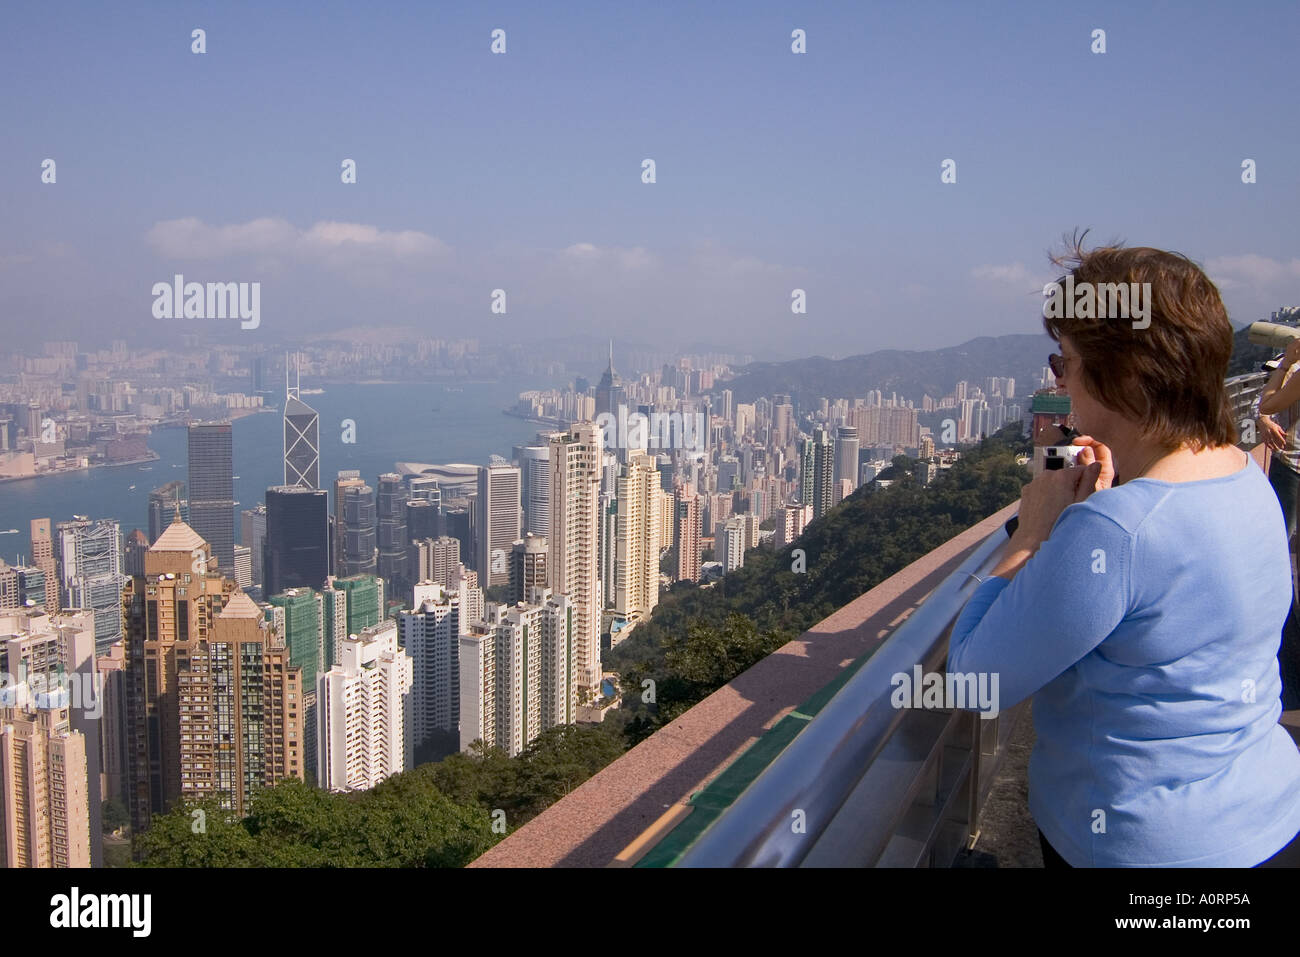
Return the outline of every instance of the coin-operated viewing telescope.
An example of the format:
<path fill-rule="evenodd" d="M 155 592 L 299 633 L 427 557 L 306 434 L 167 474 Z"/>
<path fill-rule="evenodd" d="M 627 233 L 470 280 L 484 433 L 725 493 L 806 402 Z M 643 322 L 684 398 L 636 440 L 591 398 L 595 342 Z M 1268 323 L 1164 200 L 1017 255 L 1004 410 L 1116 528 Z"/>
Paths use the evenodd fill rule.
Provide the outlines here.
<path fill-rule="evenodd" d="M 1260 321 L 1251 324 L 1248 331 L 1248 338 L 1251 343 L 1270 347 L 1283 352 L 1293 339 L 1300 338 L 1300 327 L 1296 327 L 1282 324 Z"/>

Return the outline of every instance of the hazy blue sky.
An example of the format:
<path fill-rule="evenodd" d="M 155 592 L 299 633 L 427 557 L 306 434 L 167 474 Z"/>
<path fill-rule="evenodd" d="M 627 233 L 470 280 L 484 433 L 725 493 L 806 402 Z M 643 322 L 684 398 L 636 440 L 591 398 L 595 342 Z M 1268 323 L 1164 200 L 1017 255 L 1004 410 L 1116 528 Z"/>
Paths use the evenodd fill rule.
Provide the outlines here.
<path fill-rule="evenodd" d="M 948 345 L 979 335 L 1037 331 L 1047 248 L 1073 226 L 1092 226 L 1097 237 L 1176 249 L 1205 264 L 1239 323 L 1300 300 L 1299 4 L 626 2 L 8 4 L 0 40 L 0 345 L 48 336 L 136 337 L 158 327 L 150 287 L 180 271 L 188 280 L 262 282 L 261 327 L 240 334 L 276 338 L 353 325 L 414 324 L 436 335 L 625 337 L 675 348 L 702 342 L 767 358 Z M 508 315 L 491 315 L 488 295 L 498 286 L 508 293 Z M 790 314 L 790 290 L 807 289 L 808 315 Z M 493 28 L 506 30 L 507 54 L 489 52 Z M 357 161 L 357 184 L 339 182 L 344 158 Z M 1106 30 L 1106 54 L 1090 53 L 1092 29 Z M 1241 161 L 1256 160 L 1258 183 L 1241 183 Z M 956 160 L 957 183 L 940 183 L 940 163 Z M 807 31 L 807 54 L 791 53 L 793 29 Z M 641 161 L 656 160 L 657 183 L 641 183 Z M 207 53 L 191 53 L 192 29 L 205 29 Z M 57 183 L 41 183 L 43 159 L 57 161 Z"/>

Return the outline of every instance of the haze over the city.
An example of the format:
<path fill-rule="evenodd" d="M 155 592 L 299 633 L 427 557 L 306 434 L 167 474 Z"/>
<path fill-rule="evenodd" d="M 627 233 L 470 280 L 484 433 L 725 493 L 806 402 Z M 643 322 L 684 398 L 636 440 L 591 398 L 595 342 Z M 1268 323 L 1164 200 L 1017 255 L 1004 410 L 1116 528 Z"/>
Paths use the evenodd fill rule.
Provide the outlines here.
<path fill-rule="evenodd" d="M 329 3 L 294 9 L 247 4 L 158 4 L 146 13 L 75 3 L 54 18 L 38 4 L 7 9 L 0 58 L 6 89 L 0 181 L 0 328 L 7 345 L 23 348 L 60 336 L 93 345 L 178 331 L 290 341 L 359 325 L 411 325 L 432 336 L 478 335 L 500 340 L 623 336 L 779 358 L 949 346 L 975 336 L 1037 331 L 1042 284 L 1056 277 L 1044 253 L 1067 229 L 1093 227 L 1093 237 L 1181 250 L 1206 266 L 1238 324 L 1268 317 L 1300 279 L 1293 229 L 1300 207 L 1294 54 L 1300 7 L 1279 3 L 1241 8 L 1200 3 L 1139 8 L 1113 3 L 1047 10 L 1029 2 L 991 16 L 965 5 L 750 4 L 384 6 Z M 153 317 L 151 287 L 179 275 L 196 282 L 261 282 L 260 327 Z M 791 314 L 793 289 L 806 290 L 807 314 Z M 507 294 L 505 315 L 490 311 L 495 289 Z M 792 53 L 794 30 L 804 30 L 807 53 Z M 505 30 L 505 54 L 491 52 L 495 29 Z M 955 161 L 956 183 L 940 182 L 946 159 Z M 655 161 L 655 183 L 642 183 L 643 160 Z M 356 183 L 341 182 L 347 159 L 356 162 Z M 1255 161 L 1256 183 L 1242 183 L 1246 159 Z M 194 29 L 204 30 L 205 53 L 192 52 Z M 55 182 L 42 182 L 44 160 L 55 160 Z M 1105 30 L 1105 53 L 1093 53 L 1095 29 Z"/>

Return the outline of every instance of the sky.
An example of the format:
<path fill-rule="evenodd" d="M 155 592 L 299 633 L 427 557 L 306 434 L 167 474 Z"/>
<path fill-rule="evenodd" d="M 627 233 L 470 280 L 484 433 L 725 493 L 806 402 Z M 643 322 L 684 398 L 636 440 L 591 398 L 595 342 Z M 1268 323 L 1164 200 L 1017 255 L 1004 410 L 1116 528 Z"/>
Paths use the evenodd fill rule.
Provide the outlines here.
<path fill-rule="evenodd" d="M 165 322 L 226 339 L 228 320 L 154 318 L 152 287 L 181 273 L 187 281 L 261 283 L 260 324 L 237 335 L 284 343 L 343 328 L 405 324 L 438 336 L 528 341 L 553 336 L 625 340 L 685 351 L 703 346 L 770 359 L 949 346 L 977 336 L 1041 331 L 1042 285 L 1057 276 L 1046 256 L 1074 228 L 1092 228 L 1091 239 L 1178 250 L 1205 266 L 1238 324 L 1300 301 L 1299 69 L 1300 3 L 1053 4 L 708 2 L 564 3 L 56 3 L 8 5 L 0 55 L 0 346 L 33 347 L 45 338 L 142 342 Z M 792 290 L 805 290 L 807 313 L 791 312 Z M 941 163 L 954 160 L 957 182 L 941 183 Z M 342 183 L 343 160 L 356 161 L 356 183 Z M 1256 183 L 1241 182 L 1245 159 L 1255 160 Z M 206 53 L 193 53 L 192 30 L 203 29 Z M 793 31 L 804 30 L 806 53 L 792 53 Z M 491 311 L 495 289 L 505 290 L 505 314 Z M 495 29 L 504 30 L 505 53 L 491 52 Z M 655 183 L 642 182 L 644 159 L 654 160 Z M 1093 53 L 1095 29 L 1105 30 L 1105 53 Z M 44 160 L 54 159 L 55 182 L 42 182 Z"/>

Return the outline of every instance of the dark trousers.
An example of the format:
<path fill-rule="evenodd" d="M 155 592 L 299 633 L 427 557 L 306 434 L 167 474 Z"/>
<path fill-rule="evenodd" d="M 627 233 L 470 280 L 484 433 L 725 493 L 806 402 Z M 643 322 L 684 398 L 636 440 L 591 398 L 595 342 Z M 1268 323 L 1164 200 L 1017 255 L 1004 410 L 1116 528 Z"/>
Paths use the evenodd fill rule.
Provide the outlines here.
<path fill-rule="evenodd" d="M 1292 550 L 1293 602 L 1283 630 L 1278 657 L 1282 691 L 1281 697 L 1283 710 L 1295 710 L 1300 707 L 1300 617 L 1297 613 L 1294 591 L 1295 571 L 1295 554 Z M 1297 500 L 1300 496 L 1300 475 L 1293 471 L 1279 456 L 1273 455 L 1267 476 L 1279 499 L 1289 541 L 1295 533 L 1297 525 Z"/>
<path fill-rule="evenodd" d="M 1297 834 L 1288 844 L 1268 859 L 1254 866 L 1259 867 L 1300 867 L 1300 834 Z M 1039 829 L 1038 833 L 1045 869 L 1052 869 L 1068 868 L 1072 867 L 1052 847 Z"/>

